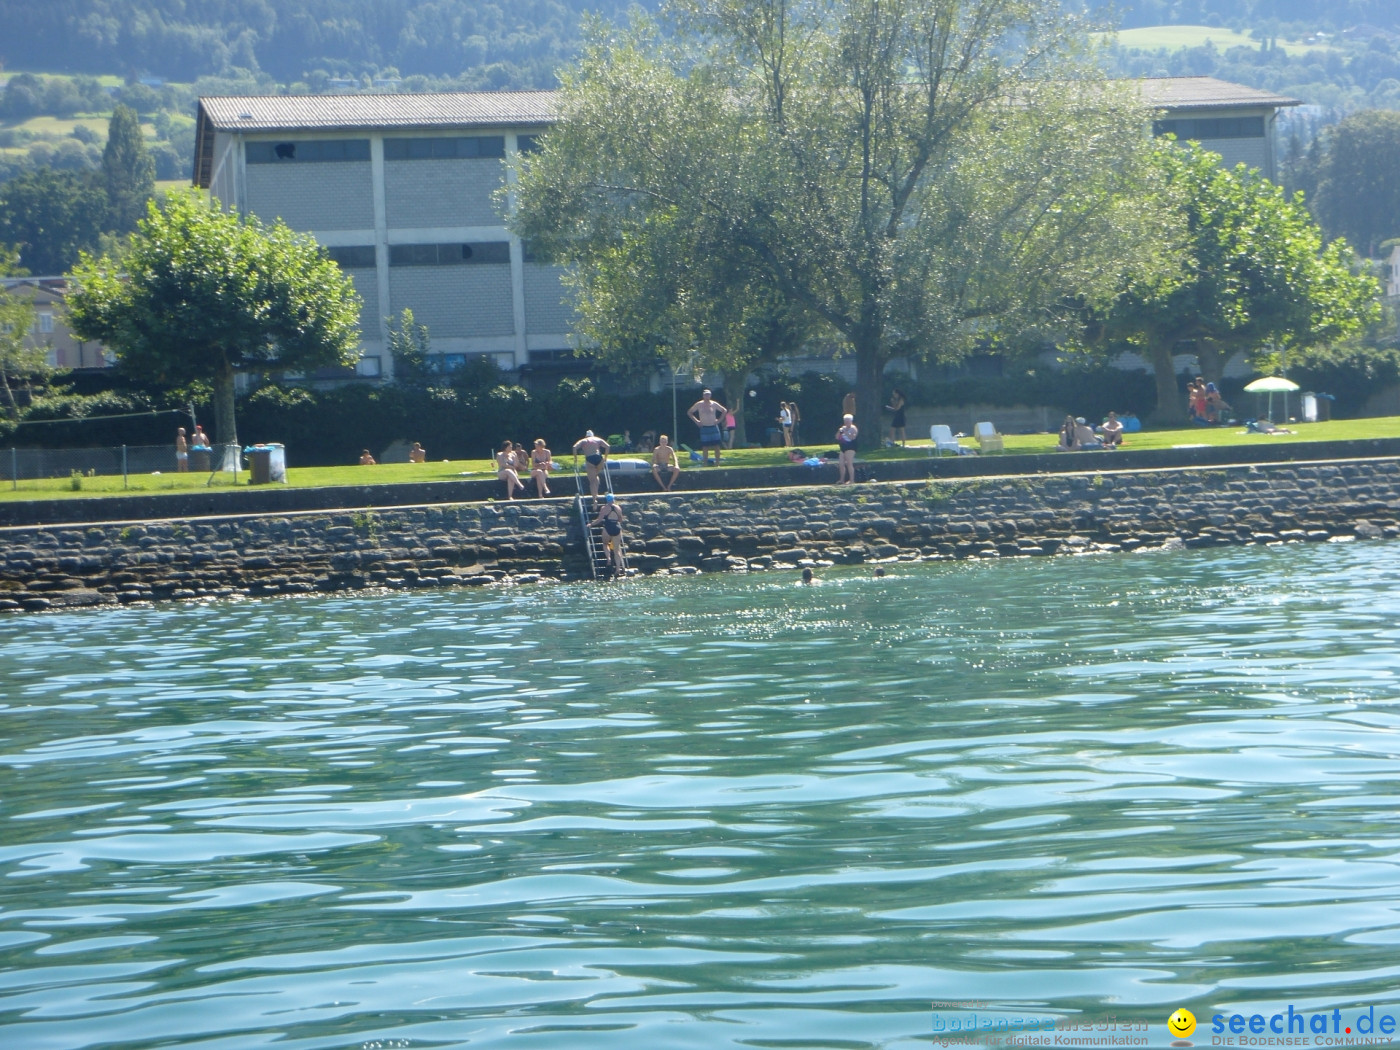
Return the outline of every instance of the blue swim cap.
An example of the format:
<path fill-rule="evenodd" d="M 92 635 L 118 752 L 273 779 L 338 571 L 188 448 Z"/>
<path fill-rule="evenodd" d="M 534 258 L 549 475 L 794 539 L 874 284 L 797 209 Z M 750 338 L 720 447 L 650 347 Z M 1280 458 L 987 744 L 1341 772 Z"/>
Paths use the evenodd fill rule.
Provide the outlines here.
<path fill-rule="evenodd" d="M 613 493 L 609 493 L 605 495 L 605 502 L 609 503 L 613 503 L 615 501 L 615 497 Z"/>

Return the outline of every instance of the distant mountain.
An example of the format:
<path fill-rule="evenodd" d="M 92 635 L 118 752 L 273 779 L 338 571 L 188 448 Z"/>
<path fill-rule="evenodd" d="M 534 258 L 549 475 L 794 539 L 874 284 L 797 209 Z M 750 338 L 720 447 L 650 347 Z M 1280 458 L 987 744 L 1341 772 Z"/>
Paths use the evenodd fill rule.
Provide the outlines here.
<path fill-rule="evenodd" d="M 184 82 L 244 70 L 265 72 L 283 83 L 302 80 L 319 70 L 337 77 L 395 69 L 401 73 L 454 78 L 469 69 L 494 69 L 482 86 L 551 87 L 553 67 L 577 52 L 581 12 L 588 10 L 616 20 L 626 12 L 630 0 L 229 0 L 0 0 L 0 62 L 10 69 L 156 76 Z"/>

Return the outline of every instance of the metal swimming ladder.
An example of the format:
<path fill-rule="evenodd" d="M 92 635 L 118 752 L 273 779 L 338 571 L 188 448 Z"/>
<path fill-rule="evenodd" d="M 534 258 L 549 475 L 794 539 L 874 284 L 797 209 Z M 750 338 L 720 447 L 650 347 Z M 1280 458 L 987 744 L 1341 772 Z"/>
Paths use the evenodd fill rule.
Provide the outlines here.
<path fill-rule="evenodd" d="M 610 578 L 614 573 L 614 565 L 608 552 L 602 525 L 592 525 L 594 515 L 589 511 L 591 496 L 583 494 L 582 478 L 575 461 L 574 471 L 577 490 L 575 502 L 590 567 L 591 575 L 594 580 Z M 622 536 L 618 535 L 617 542 L 623 568 L 618 575 L 625 575 L 627 570 L 627 555 Z M 611 476 L 605 465 L 602 474 L 603 486 L 608 494 L 612 493 Z"/>

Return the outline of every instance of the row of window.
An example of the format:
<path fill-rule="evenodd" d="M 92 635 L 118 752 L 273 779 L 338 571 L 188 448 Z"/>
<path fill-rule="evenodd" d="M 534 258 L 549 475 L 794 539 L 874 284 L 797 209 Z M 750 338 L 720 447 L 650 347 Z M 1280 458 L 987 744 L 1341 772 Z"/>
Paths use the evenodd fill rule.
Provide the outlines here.
<path fill-rule="evenodd" d="M 500 158 L 505 157 L 505 140 L 503 136 L 475 137 L 391 138 L 384 139 L 384 155 L 386 160 Z"/>
<path fill-rule="evenodd" d="M 1208 118 L 1162 120 L 1154 122 L 1154 134 L 1159 136 L 1173 133 L 1179 141 L 1202 141 L 1218 139 L 1261 138 L 1265 135 L 1263 116 L 1252 117 Z"/>
<path fill-rule="evenodd" d="M 344 140 L 303 140 L 287 142 L 255 141 L 245 143 L 246 162 L 250 164 L 298 163 L 368 161 L 370 157 L 370 143 L 368 139 L 348 139 Z M 384 155 L 387 160 L 503 158 L 505 154 L 505 136 L 385 138 Z M 518 135 L 518 146 L 521 152 L 532 152 L 539 148 L 537 135 Z"/>
<path fill-rule="evenodd" d="M 480 264 L 508 264 L 510 260 L 510 247 L 507 241 L 497 242 L 389 245 L 389 265 L 394 267 L 415 266 L 442 266 Z M 327 254 L 343 269 L 373 269 L 376 264 L 374 247 L 369 245 L 327 247 Z"/>

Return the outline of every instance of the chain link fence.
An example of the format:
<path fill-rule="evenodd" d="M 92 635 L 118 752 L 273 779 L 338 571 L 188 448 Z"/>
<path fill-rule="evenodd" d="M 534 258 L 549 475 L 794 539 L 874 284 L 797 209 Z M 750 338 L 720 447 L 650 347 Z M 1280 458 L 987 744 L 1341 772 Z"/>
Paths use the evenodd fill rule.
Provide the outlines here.
<path fill-rule="evenodd" d="M 116 446 L 85 448 L 43 449 L 11 447 L 0 451 L 0 481 L 17 490 L 21 484 L 75 478 L 123 478 L 122 488 L 126 488 L 130 477 L 186 473 L 206 478 L 209 483 L 220 483 L 218 475 L 227 473 L 236 484 L 238 472 L 245 470 L 239 445 L 221 445 L 208 449 L 191 449 L 183 469 L 172 444 L 153 446 Z"/>

